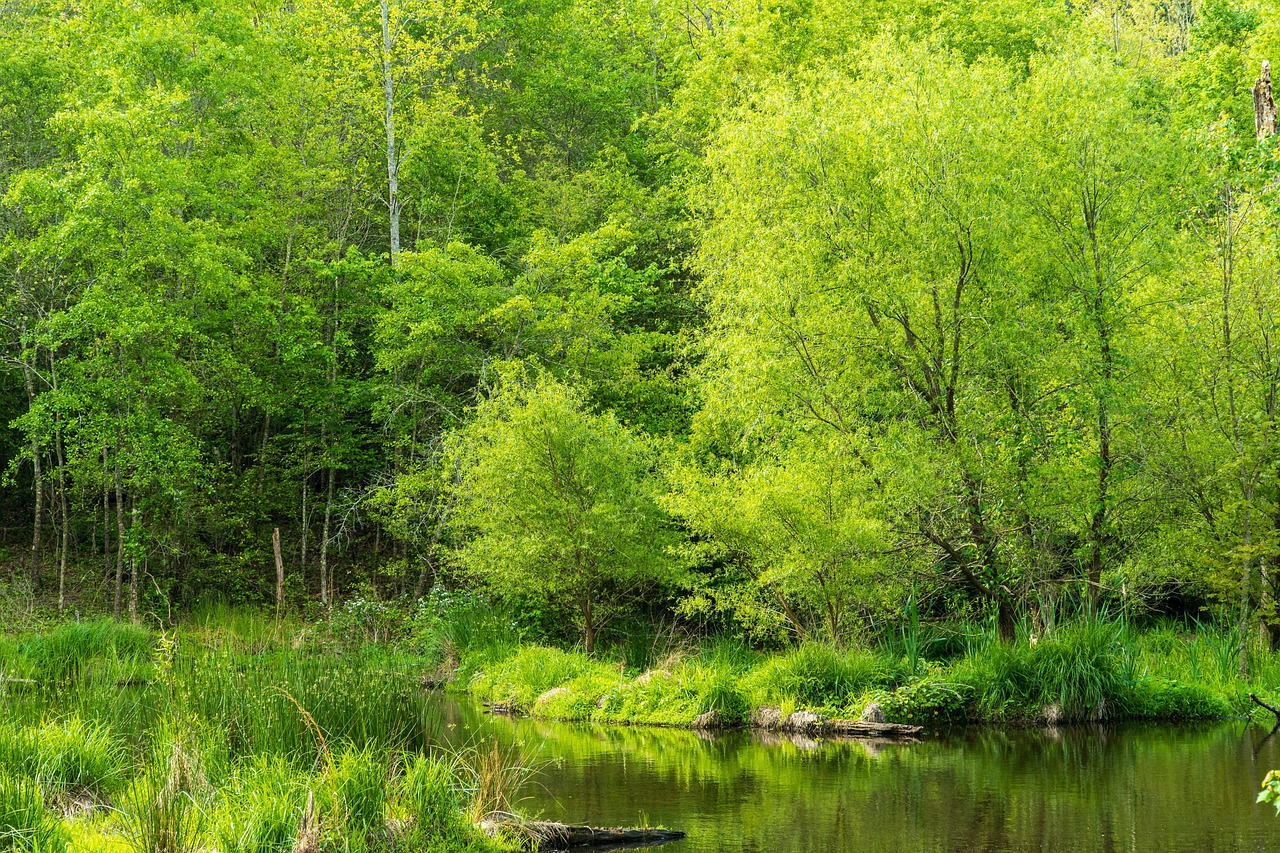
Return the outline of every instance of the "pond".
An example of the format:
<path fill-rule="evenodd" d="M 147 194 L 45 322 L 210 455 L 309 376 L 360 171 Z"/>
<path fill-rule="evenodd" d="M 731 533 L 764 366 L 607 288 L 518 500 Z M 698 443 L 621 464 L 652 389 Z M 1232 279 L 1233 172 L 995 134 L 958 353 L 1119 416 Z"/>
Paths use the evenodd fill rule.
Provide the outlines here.
<path fill-rule="evenodd" d="M 484 742 L 493 737 L 533 753 L 542 770 L 523 793 L 522 811 L 551 819 L 602 826 L 657 825 L 686 830 L 688 839 L 661 848 L 671 853 L 831 851 L 1131 851 L 1206 853 L 1280 850 L 1280 819 L 1271 808 L 1254 804 L 1261 778 L 1280 763 L 1280 735 L 1263 743 L 1266 731 L 1239 721 L 1192 727 L 1080 727 L 1049 731 L 978 728 L 939 733 L 913 745 L 824 742 L 740 732 L 709 736 L 681 730 L 574 725 L 490 716 L 475 707 L 441 698 L 442 738 L 455 744 Z"/>

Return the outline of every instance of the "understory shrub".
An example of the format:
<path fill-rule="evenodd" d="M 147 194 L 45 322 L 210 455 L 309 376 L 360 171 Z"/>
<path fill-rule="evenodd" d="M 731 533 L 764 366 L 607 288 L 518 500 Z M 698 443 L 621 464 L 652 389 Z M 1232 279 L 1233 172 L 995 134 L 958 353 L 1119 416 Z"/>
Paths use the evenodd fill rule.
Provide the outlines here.
<path fill-rule="evenodd" d="M 968 707 L 973 696 L 973 688 L 968 684 L 952 682 L 937 674 L 928 674 L 918 680 L 891 691 L 877 691 L 867 695 L 864 701 L 849 709 L 849 715 L 857 717 L 869 702 L 878 702 L 888 721 L 922 725 L 955 723 L 965 721 L 969 715 Z"/>
<path fill-rule="evenodd" d="M 1230 704 L 1221 694 L 1204 685 L 1190 684 L 1159 678 L 1141 680 L 1135 684 L 1127 709 L 1127 716 L 1136 719 L 1169 720 L 1196 720 L 1228 716 L 1232 711 Z"/>

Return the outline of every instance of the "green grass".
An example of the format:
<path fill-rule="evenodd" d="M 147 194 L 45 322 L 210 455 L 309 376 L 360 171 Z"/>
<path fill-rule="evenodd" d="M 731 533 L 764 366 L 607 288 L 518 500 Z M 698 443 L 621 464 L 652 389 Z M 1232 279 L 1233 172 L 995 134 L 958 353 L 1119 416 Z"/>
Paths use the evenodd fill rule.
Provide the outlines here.
<path fill-rule="evenodd" d="M 12 850 L 45 853 L 49 851 L 61 851 L 66 849 L 68 834 L 62 821 L 47 807 L 44 794 L 38 782 L 0 768 L 0 851 Z"/>
<path fill-rule="evenodd" d="M 1208 625 L 1159 624 L 1140 632 L 1122 620 L 1093 615 L 1066 621 L 1032 641 L 1027 628 L 1012 642 L 1001 641 L 990 627 L 969 624 L 945 626 L 913 625 L 907 642 L 895 641 L 874 649 L 845 649 L 809 642 L 779 653 L 763 654 L 725 637 L 675 648 L 642 672 L 618 662 L 548 647 L 523 646 L 496 660 L 490 647 L 467 688 L 477 697 L 542 718 L 616 723 L 688 726 L 700 715 L 714 708 L 728 726 L 746 721 L 755 709 L 773 705 L 787 712 L 811 709 L 830 716 L 857 717 L 871 701 L 880 704 L 889 720 L 934 725 L 968 722 L 1030 722 L 1051 715 L 1062 720 L 1198 720 L 1253 713 L 1246 696 L 1250 690 L 1280 698 L 1280 657 L 1254 642 L 1249 649 L 1252 678 L 1238 679 L 1238 633 Z"/>
<path fill-rule="evenodd" d="M 29 679 L 0 694 L 0 820 L 11 824 L 0 849 L 64 849 L 69 837 L 78 851 L 174 853 L 212 849 L 250 853 L 292 851 L 309 795 L 316 805 L 323 849 L 376 853 L 391 849 L 488 851 L 506 848 L 479 833 L 469 822 L 481 778 L 454 761 L 416 758 L 431 748 L 437 719 L 418 681 L 425 662 L 388 648 L 335 642 L 327 627 L 273 620 L 270 616 L 209 608 L 194 621 L 159 635 L 137 627 L 91 621 L 0 639 L 0 668 Z M 500 779 L 500 760 L 485 778 Z M 395 847 L 408 833 L 413 844 Z"/>

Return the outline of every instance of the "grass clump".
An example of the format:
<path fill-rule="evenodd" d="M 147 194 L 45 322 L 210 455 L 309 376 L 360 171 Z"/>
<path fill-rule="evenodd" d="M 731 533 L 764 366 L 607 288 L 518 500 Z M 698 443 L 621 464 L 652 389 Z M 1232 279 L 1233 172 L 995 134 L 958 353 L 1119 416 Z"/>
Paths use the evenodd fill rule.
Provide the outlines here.
<path fill-rule="evenodd" d="M 540 696 L 550 690 L 563 686 L 576 679 L 589 675 L 602 682 L 611 676 L 615 682 L 619 676 L 616 669 L 579 653 L 540 646 L 527 646 L 508 658 L 491 663 L 484 671 L 478 672 L 471 678 L 470 687 L 474 695 L 482 701 L 510 706 L 521 711 L 530 711 Z"/>
<path fill-rule="evenodd" d="M 38 728 L 8 724 L 0 725 L 0 767 L 35 779 L 48 791 L 72 790 L 101 798 L 115 788 L 128 768 L 124 745 L 114 738 L 105 725 L 87 723 L 76 716 L 65 720 L 46 723 Z"/>
<path fill-rule="evenodd" d="M 385 813 L 387 802 L 388 768 L 377 752 L 369 748 L 344 748 L 334 758 L 329 774 L 331 800 L 334 806 L 326 834 L 332 839 L 340 839 L 356 849 L 365 849 L 376 842 L 385 830 Z"/>
<path fill-rule="evenodd" d="M 18 645 L 19 664 L 32 678 L 42 682 L 66 682 L 80 680 L 88 674 L 94 664 L 101 664 L 104 668 L 145 664 L 150 659 L 155 637 L 143 626 L 107 620 L 65 623 L 46 632 L 27 636 Z"/>
<path fill-rule="evenodd" d="M 747 676 L 744 685 L 758 705 L 777 705 L 789 708 L 839 708 L 845 706 L 851 698 L 868 689 L 890 687 L 906 677 L 906 668 L 890 657 L 863 650 L 842 651 L 826 644 L 806 642 L 787 652 L 768 659 Z"/>
<path fill-rule="evenodd" d="M 280 755 L 254 756 L 238 768 L 214 824 L 214 833 L 219 849 L 227 853 L 276 853 L 292 849 L 297 829 L 301 822 L 308 789 L 308 779 Z"/>
<path fill-rule="evenodd" d="M 21 776 L 6 769 L 0 769 L 0 851 L 20 851 L 34 853 L 47 853 L 66 850 L 68 836 L 62 821 L 47 807 L 41 787 L 37 781 Z"/>
<path fill-rule="evenodd" d="M 464 817 L 466 809 L 462 793 L 457 787 L 458 768 L 452 763 L 433 757 L 419 755 L 407 758 L 404 776 L 397 791 L 396 804 L 406 820 L 404 840 L 408 849 L 432 849 L 457 850 L 469 846 L 474 840 L 475 830 Z"/>

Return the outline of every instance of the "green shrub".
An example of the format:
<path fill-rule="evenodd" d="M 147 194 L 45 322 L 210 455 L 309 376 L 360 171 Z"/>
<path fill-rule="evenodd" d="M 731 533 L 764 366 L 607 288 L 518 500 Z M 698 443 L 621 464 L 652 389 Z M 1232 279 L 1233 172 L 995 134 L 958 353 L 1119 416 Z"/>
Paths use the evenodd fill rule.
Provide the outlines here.
<path fill-rule="evenodd" d="M 67 833 L 62 821 L 46 806 L 40 785 L 33 779 L 23 777 L 7 770 L 0 769 L 0 851 L 17 850 L 43 853 L 65 850 L 67 845 Z"/>
<path fill-rule="evenodd" d="M 890 692 L 883 692 L 870 695 L 866 702 L 861 703 L 863 707 L 871 701 L 878 701 L 888 721 L 923 725 L 955 723 L 965 721 L 969 715 L 968 707 L 974 693 L 971 685 L 946 681 L 941 676 L 930 674 Z"/>
<path fill-rule="evenodd" d="M 1134 686 L 1127 709 L 1128 715 L 1135 719 L 1168 720 L 1197 720 L 1219 718 L 1231 715 L 1231 705 L 1221 694 L 1202 684 L 1188 684 L 1160 678 L 1142 680 Z"/>

